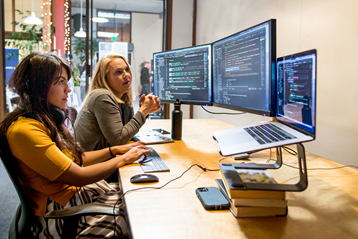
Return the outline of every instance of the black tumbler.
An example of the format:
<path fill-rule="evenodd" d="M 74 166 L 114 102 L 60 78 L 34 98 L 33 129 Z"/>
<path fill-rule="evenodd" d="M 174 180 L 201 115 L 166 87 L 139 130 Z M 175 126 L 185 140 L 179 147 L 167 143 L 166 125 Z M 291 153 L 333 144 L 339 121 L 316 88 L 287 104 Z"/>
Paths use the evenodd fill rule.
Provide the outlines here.
<path fill-rule="evenodd" d="M 172 112 L 172 126 L 171 135 L 172 139 L 177 140 L 181 140 L 182 136 L 182 123 L 183 113 L 180 108 L 180 102 L 177 100 L 174 104 L 174 109 Z"/>

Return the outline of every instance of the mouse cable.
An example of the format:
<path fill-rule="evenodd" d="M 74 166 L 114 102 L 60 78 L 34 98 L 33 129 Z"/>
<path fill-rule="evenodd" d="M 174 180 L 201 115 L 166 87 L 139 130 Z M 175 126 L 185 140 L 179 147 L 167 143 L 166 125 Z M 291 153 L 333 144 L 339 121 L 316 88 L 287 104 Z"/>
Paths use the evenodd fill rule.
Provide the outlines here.
<path fill-rule="evenodd" d="M 159 187 L 144 187 L 133 189 L 131 189 L 123 193 L 117 201 L 118 202 L 114 205 L 116 206 L 116 205 L 121 198 L 126 194 L 130 192 L 146 189 L 161 189 L 168 185 L 170 183 L 182 177 L 185 173 L 189 171 L 192 167 L 197 166 L 200 168 L 205 172 L 210 171 L 218 171 L 221 169 L 209 169 L 205 168 L 200 165 L 197 164 L 193 164 L 179 176 L 173 179 L 172 179 L 163 185 Z"/>
<path fill-rule="evenodd" d="M 168 185 L 170 183 L 180 178 L 193 167 L 196 166 L 197 166 L 203 170 L 204 172 L 211 171 L 218 171 L 221 169 L 209 169 L 205 168 L 200 165 L 196 164 L 193 164 L 179 176 L 173 179 L 172 179 L 163 185 L 159 187 L 143 187 L 139 188 L 131 189 L 125 192 L 120 196 L 115 204 L 114 203 L 113 209 L 114 221 L 115 225 L 114 230 L 114 235 L 117 236 L 116 233 L 116 229 L 117 225 L 116 221 L 115 208 L 119 204 L 121 200 L 126 194 L 130 192 L 137 191 L 145 189 L 161 189 Z"/>
<path fill-rule="evenodd" d="M 201 105 L 201 108 L 205 111 L 211 114 L 220 114 L 235 115 L 239 115 L 247 113 L 245 112 L 236 113 L 232 113 L 218 112 L 213 112 L 209 111 L 202 106 L 204 105 Z"/>

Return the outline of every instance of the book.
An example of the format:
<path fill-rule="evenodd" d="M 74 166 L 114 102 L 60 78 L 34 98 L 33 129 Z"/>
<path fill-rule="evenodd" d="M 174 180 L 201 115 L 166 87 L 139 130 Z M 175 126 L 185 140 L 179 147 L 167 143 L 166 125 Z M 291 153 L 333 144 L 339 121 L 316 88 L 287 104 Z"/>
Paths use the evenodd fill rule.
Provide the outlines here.
<path fill-rule="evenodd" d="M 133 138 L 134 141 L 140 141 L 144 142 L 149 145 L 152 144 L 171 143 L 175 141 L 170 137 L 164 135 L 159 132 L 153 131 L 144 131 L 142 132 L 138 132 Z"/>
<path fill-rule="evenodd" d="M 220 174 L 226 190 L 230 198 L 255 198 L 276 199 L 280 199 L 284 200 L 286 198 L 286 194 L 285 191 L 259 190 L 248 190 L 244 188 L 246 187 L 237 187 L 231 185 L 236 185 L 235 183 L 239 184 L 243 184 L 242 180 L 239 179 L 241 178 L 239 175 L 236 171 L 234 171 L 229 174 L 224 174 L 229 177 L 225 177 L 222 171 L 220 170 Z M 237 180 L 241 180 L 238 183 Z M 230 184 L 227 183 L 229 182 Z"/>
<path fill-rule="evenodd" d="M 286 216 L 288 211 L 288 207 L 238 207 L 232 206 L 231 205 L 230 210 L 232 213 L 236 218 L 247 217 L 262 217 L 281 216 Z"/>
<path fill-rule="evenodd" d="M 219 188 L 222 193 L 228 200 L 230 204 L 230 210 L 232 213 L 236 218 L 247 217 L 260 217 L 279 216 L 283 216 L 287 215 L 288 209 L 287 204 L 286 206 L 276 207 L 251 206 L 236 206 L 234 202 L 235 199 L 230 198 L 226 191 L 223 182 L 219 179 L 215 179 L 218 184 Z M 254 200 L 256 199 L 252 199 L 250 200 Z"/>
<path fill-rule="evenodd" d="M 262 198 L 264 199 L 258 198 L 229 198 L 223 182 L 222 179 L 216 179 L 216 181 L 220 190 L 227 199 L 232 202 L 234 206 L 249 206 L 268 207 L 286 207 L 287 205 L 287 200 L 285 199 L 270 199 Z"/>
<path fill-rule="evenodd" d="M 244 183 L 257 183 L 274 184 L 278 184 L 266 170 L 248 169 L 236 169 L 236 171 L 239 175 L 241 179 Z"/>

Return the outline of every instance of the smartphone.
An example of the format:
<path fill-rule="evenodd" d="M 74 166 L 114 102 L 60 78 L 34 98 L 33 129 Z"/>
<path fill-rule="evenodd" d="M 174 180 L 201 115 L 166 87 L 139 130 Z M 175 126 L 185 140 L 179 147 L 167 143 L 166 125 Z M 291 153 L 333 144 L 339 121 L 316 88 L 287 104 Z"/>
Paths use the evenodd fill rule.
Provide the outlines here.
<path fill-rule="evenodd" d="M 162 129 L 154 129 L 152 130 L 160 133 L 163 134 L 169 134 L 171 133 L 167 131 Z"/>
<path fill-rule="evenodd" d="M 201 202 L 203 206 L 206 210 L 223 210 L 228 209 L 230 208 L 230 204 L 229 202 L 217 187 L 202 187 L 196 189 L 196 194 Z"/>

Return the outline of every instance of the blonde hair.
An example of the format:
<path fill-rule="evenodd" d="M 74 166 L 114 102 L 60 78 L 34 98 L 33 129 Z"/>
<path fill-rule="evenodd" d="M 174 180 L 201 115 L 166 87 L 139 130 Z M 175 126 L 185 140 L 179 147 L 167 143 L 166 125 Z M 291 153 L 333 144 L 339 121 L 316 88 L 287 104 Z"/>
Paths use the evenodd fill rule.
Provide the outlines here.
<path fill-rule="evenodd" d="M 105 55 L 104 55 L 97 64 L 96 67 L 92 80 L 89 93 L 87 95 L 84 101 L 85 102 L 88 98 L 95 90 L 100 89 L 106 89 L 110 91 L 114 96 L 119 103 L 125 103 L 130 106 L 131 106 L 133 101 L 133 97 L 132 88 L 127 92 L 123 95 L 121 99 L 116 96 L 111 88 L 108 84 L 106 80 L 106 78 L 109 74 L 110 70 L 109 64 L 115 59 L 119 58 L 123 60 L 129 68 L 129 72 L 132 79 L 132 72 L 127 61 L 123 56 L 113 53 L 109 53 Z"/>

